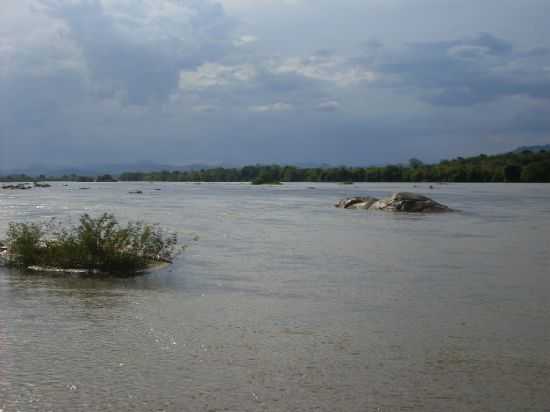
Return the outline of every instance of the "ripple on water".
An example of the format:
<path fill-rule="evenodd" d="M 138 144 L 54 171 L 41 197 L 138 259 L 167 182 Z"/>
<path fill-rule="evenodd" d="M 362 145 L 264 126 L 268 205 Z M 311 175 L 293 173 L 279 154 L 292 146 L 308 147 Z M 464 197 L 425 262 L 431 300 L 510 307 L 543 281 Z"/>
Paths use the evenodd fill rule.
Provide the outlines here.
<path fill-rule="evenodd" d="M 329 184 L 294 184 L 258 188 L 243 184 L 91 183 L 89 191 L 54 183 L 51 189 L 13 194 L 0 193 L 0 233 L 12 222 L 112 211 L 123 220 L 143 219 L 165 225 L 178 232 L 190 246 L 173 266 L 147 275 L 123 279 L 49 275 L 29 275 L 0 267 L 0 409 L 9 410 L 228 410 L 232 411 L 345 410 L 545 410 L 550 401 L 547 385 L 550 380 L 550 304 L 547 298 L 550 288 L 549 268 L 550 190 L 544 185 L 443 185 L 435 190 L 403 184 L 356 184 L 351 187 Z M 334 209 L 333 203 L 344 196 L 371 194 L 380 197 L 392 192 L 418 190 L 463 212 L 436 216 L 396 215 Z M 143 190 L 139 198 L 127 192 Z"/>

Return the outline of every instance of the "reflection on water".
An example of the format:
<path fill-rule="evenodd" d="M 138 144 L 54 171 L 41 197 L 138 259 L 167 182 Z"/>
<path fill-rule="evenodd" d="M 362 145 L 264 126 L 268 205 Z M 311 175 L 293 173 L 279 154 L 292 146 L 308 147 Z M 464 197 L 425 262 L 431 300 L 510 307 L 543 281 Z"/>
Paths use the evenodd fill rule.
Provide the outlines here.
<path fill-rule="evenodd" d="M 255 187 L 244 184 L 90 184 L 90 190 L 78 191 L 78 184 L 15 193 L 0 192 L 0 234 L 10 222 L 58 217 L 75 219 L 82 213 L 112 212 L 124 219 L 141 219 L 171 227 L 189 247 L 175 265 L 143 276 L 122 279 L 28 274 L 0 268 L 0 407 L 3 411 L 62 410 L 272 411 L 467 410 L 545 410 L 550 403 L 550 300 L 550 252 L 550 187 L 543 185 L 441 185 L 430 191 L 428 185 L 360 184 L 349 186 L 326 184 L 289 184 L 278 187 Z M 446 215 L 403 215 L 334 209 L 333 202 L 346 195 L 385 195 L 396 190 L 416 190 L 462 211 Z M 143 195 L 128 195 L 128 191 L 143 190 Z"/>

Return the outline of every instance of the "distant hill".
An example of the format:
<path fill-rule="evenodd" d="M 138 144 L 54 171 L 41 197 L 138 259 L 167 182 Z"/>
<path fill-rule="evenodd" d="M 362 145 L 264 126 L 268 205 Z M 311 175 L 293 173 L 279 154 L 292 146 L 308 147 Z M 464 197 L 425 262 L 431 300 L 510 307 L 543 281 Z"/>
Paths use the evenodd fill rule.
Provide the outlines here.
<path fill-rule="evenodd" d="M 111 180 L 104 174 L 111 174 L 123 181 L 173 181 L 236 182 L 255 181 L 260 175 L 265 182 L 419 182 L 550 182 L 550 145 L 520 147 L 516 151 L 495 155 L 481 154 L 477 156 L 465 158 L 459 157 L 434 164 L 426 164 L 412 158 L 408 165 L 401 164 L 361 167 L 299 167 L 287 165 L 250 165 L 242 167 L 226 167 L 202 164 L 182 166 L 174 166 L 144 162 L 128 164 L 93 166 L 70 169 L 38 169 L 23 171 L 28 176 L 0 176 L 2 181 L 39 180 L 92 181 L 97 178 L 106 181 Z"/>
<path fill-rule="evenodd" d="M 520 153 L 526 151 L 530 151 L 536 153 L 542 151 L 550 151 L 550 144 L 545 144 L 547 145 L 543 145 L 523 146 L 519 147 L 512 152 L 515 153 Z"/>
<path fill-rule="evenodd" d="M 304 168 L 292 166 L 270 165 L 252 165 L 239 168 L 213 168 L 202 171 L 180 172 L 156 172 L 124 173 L 119 176 L 122 181 L 190 181 L 225 182 L 254 181 L 258 179 L 267 182 L 419 182 L 550 182 L 550 151 L 523 151 L 488 156 L 484 154 L 467 158 L 459 157 L 449 160 L 444 160 L 436 164 L 425 164 L 417 160 L 411 161 L 409 165 L 395 165 L 360 167 Z"/>
<path fill-rule="evenodd" d="M 146 161 L 140 161 L 142 162 L 111 164 L 104 164 L 73 166 L 50 166 L 37 164 L 26 168 L 6 170 L 0 171 L 0 174 L 7 175 L 19 175 L 40 176 L 38 175 L 53 176 L 75 175 L 82 176 L 94 176 L 104 174 L 118 175 L 124 172 L 133 171 L 144 171 L 157 172 L 165 170 L 174 170 L 183 172 L 207 169 L 218 166 L 203 164 L 177 165 L 162 164 Z"/>
<path fill-rule="evenodd" d="M 38 164 L 23 168 L 11 169 L 0 169 L 0 175 L 6 176 L 11 175 L 16 175 L 39 176 L 41 175 L 53 177 L 77 175 L 78 176 L 95 176 L 109 174 L 117 176 L 126 172 L 157 172 L 166 171 L 189 172 L 212 169 L 221 167 L 230 168 L 235 167 L 234 165 L 224 164 L 216 164 L 196 163 L 184 165 L 178 165 L 157 163 L 149 161 L 139 161 L 131 163 L 103 164 L 94 164 L 74 166 L 53 166 Z M 297 167 L 306 168 L 319 168 L 326 169 L 332 167 L 329 164 L 309 162 L 311 163 L 300 163 L 296 164 Z"/>

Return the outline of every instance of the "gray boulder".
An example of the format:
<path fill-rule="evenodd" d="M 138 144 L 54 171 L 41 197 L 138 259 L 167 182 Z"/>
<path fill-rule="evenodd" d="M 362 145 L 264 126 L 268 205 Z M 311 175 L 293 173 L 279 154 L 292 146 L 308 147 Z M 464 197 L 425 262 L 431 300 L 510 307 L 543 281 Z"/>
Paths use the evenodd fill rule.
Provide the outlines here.
<path fill-rule="evenodd" d="M 406 192 L 395 193 L 390 197 L 379 200 L 371 197 L 359 197 L 344 199 L 339 202 L 334 206 L 349 209 L 359 209 L 378 210 L 394 212 L 419 213 L 433 213 L 448 212 L 452 210 L 445 205 L 439 203 L 425 196 L 419 194 Z"/>
<path fill-rule="evenodd" d="M 378 201 L 378 199 L 373 197 L 355 197 L 351 198 L 347 198 L 341 200 L 334 206 L 338 208 L 351 209 L 369 209 L 372 205 Z"/>
<path fill-rule="evenodd" d="M 6 263 L 8 250 L 7 252 L 7 246 L 4 245 L 3 242 L 0 241 L 0 266 L 5 265 Z"/>
<path fill-rule="evenodd" d="M 2 186 L 3 189 L 16 190 L 27 190 L 32 189 L 32 186 L 30 184 L 24 183 L 18 183 L 20 184 L 10 185 L 6 185 Z"/>

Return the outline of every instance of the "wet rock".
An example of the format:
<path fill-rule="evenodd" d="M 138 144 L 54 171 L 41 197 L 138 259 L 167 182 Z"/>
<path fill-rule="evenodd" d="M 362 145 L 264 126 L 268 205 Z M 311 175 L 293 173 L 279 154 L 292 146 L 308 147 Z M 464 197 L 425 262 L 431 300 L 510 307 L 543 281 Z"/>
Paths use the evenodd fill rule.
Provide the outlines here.
<path fill-rule="evenodd" d="M 351 209 L 367 209 L 373 205 L 379 199 L 372 197 L 353 197 L 351 198 L 347 198 L 340 201 L 334 206 L 338 208 Z"/>
<path fill-rule="evenodd" d="M 396 212 L 421 213 L 434 213 L 451 211 L 451 209 L 445 205 L 439 203 L 425 196 L 419 194 L 407 192 L 400 192 L 394 194 L 388 198 L 382 199 L 374 203 L 369 209 Z"/>
<path fill-rule="evenodd" d="M 33 186 L 26 183 L 18 183 L 20 184 L 10 185 L 6 185 L 2 186 L 2 189 L 17 190 L 27 190 L 32 189 Z"/>
<path fill-rule="evenodd" d="M 371 197 L 356 197 L 344 199 L 338 202 L 335 206 L 340 208 L 351 209 L 380 210 L 394 212 L 421 213 L 429 213 L 448 212 L 452 210 L 445 205 L 439 203 L 425 196 L 419 194 L 406 192 L 394 193 L 390 198 L 378 199 Z"/>
<path fill-rule="evenodd" d="M 0 266 L 2 266 L 6 264 L 6 262 L 8 254 L 8 249 L 3 242 L 0 241 Z"/>

